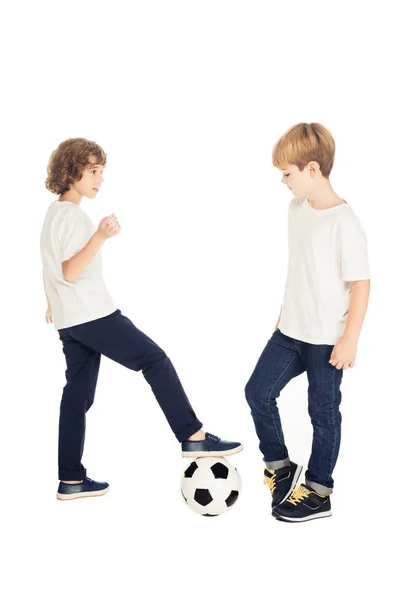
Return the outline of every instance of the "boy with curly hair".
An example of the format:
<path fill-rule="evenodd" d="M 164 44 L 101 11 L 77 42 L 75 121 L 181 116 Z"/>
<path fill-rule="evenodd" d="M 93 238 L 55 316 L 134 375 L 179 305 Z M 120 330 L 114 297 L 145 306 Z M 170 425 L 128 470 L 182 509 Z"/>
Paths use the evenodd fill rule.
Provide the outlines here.
<path fill-rule="evenodd" d="M 182 457 L 227 456 L 243 450 L 240 442 L 230 442 L 204 431 L 187 397 L 173 365 L 164 351 L 117 309 L 104 281 L 102 271 L 101 248 L 106 241 L 120 233 L 121 227 L 114 213 L 102 219 L 97 228 L 80 205 L 83 197 L 95 198 L 103 182 L 103 170 L 106 164 L 106 153 L 97 143 L 81 138 L 71 138 L 61 143 L 51 155 L 48 165 L 47 189 L 60 196 L 49 205 L 45 216 L 40 239 L 40 248 L 43 267 L 43 278 L 48 305 L 45 317 L 47 323 L 53 323 L 62 343 L 67 366 L 66 381 L 61 400 L 59 423 L 58 464 L 59 485 L 57 499 L 65 500 L 105 494 L 109 489 L 108 483 L 94 481 L 87 477 L 85 468 L 81 462 L 85 439 L 86 413 L 93 403 L 102 354 L 134 371 L 141 371 L 149 384 L 173 432 L 180 443 Z"/>
<path fill-rule="evenodd" d="M 288 223 L 289 261 L 282 308 L 275 330 L 262 353 L 245 389 L 246 399 L 250 407 L 265 464 L 264 481 L 272 492 L 272 516 L 291 523 L 331 516 L 330 498 L 334 483 L 332 475 L 338 456 L 341 436 L 340 387 L 344 370 L 355 365 L 357 346 L 369 299 L 370 279 L 366 237 L 359 220 L 349 203 L 337 195 L 330 184 L 329 177 L 334 162 L 335 142 L 330 132 L 319 123 L 299 123 L 288 130 L 276 143 L 273 150 L 273 165 L 283 172 L 282 183 L 286 184 L 295 196 L 289 204 Z M 276 400 L 288 382 L 305 371 L 308 375 L 308 409 L 313 428 L 312 449 L 303 485 L 295 487 L 303 468 L 291 461 L 285 443 Z"/>

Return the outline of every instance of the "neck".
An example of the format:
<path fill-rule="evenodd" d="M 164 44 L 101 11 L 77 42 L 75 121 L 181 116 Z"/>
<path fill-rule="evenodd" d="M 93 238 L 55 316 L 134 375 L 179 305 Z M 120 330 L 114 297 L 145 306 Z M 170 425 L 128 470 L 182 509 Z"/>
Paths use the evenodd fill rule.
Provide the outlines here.
<path fill-rule="evenodd" d="M 306 194 L 310 204 L 314 207 L 318 209 L 323 209 L 335 206 L 344 203 L 344 200 L 337 195 L 330 184 L 329 180 L 322 180 L 318 186 L 311 191 Z"/>
<path fill-rule="evenodd" d="M 67 201 L 80 205 L 83 195 L 78 193 L 77 191 L 72 188 L 71 189 L 65 192 L 59 197 L 59 201 Z"/>

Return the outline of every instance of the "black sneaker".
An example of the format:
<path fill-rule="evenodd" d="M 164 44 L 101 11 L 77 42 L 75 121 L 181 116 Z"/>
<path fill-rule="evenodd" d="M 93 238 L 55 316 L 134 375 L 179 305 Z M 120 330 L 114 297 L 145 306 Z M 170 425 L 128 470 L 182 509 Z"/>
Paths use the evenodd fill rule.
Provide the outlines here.
<path fill-rule="evenodd" d="M 267 468 L 264 471 L 264 484 L 268 485 L 272 494 L 272 501 L 271 506 L 273 507 L 279 505 L 287 499 L 295 487 L 302 471 L 302 467 L 291 461 L 289 466 L 283 467 L 275 470 L 271 470 Z"/>
<path fill-rule="evenodd" d="M 331 516 L 331 509 L 330 496 L 321 496 L 304 483 L 296 488 L 288 499 L 283 503 L 273 508 L 272 515 L 279 520 L 291 522 L 299 522 Z"/>
<path fill-rule="evenodd" d="M 189 440 L 184 441 L 181 445 L 182 453 L 182 457 L 192 458 L 207 457 L 223 457 L 235 454 L 243 450 L 243 445 L 239 442 L 222 440 L 220 437 L 206 432 L 205 435 L 205 440 L 201 440 L 197 441 Z"/>
<path fill-rule="evenodd" d="M 97 482 L 87 477 L 86 476 L 82 483 L 74 484 L 64 483 L 60 481 L 57 493 L 57 499 L 62 500 L 68 500 L 86 497 L 103 495 L 109 491 L 109 484 L 105 482 Z"/>

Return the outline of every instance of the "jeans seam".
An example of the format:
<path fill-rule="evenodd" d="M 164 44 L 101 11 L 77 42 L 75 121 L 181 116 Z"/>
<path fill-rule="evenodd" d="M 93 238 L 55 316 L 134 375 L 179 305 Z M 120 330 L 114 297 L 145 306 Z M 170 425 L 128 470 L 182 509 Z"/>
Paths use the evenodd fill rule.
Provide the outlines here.
<path fill-rule="evenodd" d="M 284 446 L 283 439 L 281 439 L 276 423 L 275 415 L 271 413 L 271 395 L 274 388 L 288 368 L 297 357 L 296 354 L 288 363 L 283 370 L 276 381 L 274 382 L 268 395 L 267 402 L 267 409 L 269 416 L 272 416 L 273 421 L 276 434 L 278 439 L 282 446 Z"/>
<path fill-rule="evenodd" d="M 337 431 L 335 425 L 333 413 L 334 400 L 335 396 L 335 374 L 336 376 L 335 370 L 332 370 L 332 375 L 331 398 L 330 406 L 331 420 L 331 424 L 333 431 L 333 441 L 331 447 L 330 461 L 329 463 L 328 476 L 330 479 L 332 474 L 333 458 L 335 453 L 335 449 L 337 441 Z M 337 369 L 334 366 L 333 369 Z"/>
<path fill-rule="evenodd" d="M 271 414 L 270 409 L 270 401 L 272 392 L 274 388 L 288 368 L 297 357 L 296 354 L 287 364 L 277 379 L 273 384 L 270 391 L 267 399 L 268 413 L 269 414 Z"/>

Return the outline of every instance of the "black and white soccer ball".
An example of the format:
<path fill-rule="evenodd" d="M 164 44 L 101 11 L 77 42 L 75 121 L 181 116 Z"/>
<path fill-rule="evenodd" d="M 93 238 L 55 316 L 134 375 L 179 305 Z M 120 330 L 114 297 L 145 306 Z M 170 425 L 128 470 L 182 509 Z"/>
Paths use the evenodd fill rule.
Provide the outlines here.
<path fill-rule="evenodd" d="M 195 459 L 185 470 L 181 479 L 181 489 L 182 495 L 186 503 L 190 508 L 204 516 L 217 516 L 229 510 L 237 502 L 241 488 L 241 478 L 236 468 L 227 459 L 220 457 L 206 457 Z"/>

